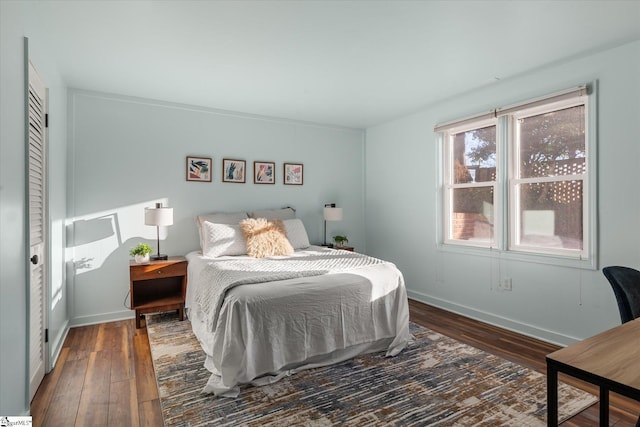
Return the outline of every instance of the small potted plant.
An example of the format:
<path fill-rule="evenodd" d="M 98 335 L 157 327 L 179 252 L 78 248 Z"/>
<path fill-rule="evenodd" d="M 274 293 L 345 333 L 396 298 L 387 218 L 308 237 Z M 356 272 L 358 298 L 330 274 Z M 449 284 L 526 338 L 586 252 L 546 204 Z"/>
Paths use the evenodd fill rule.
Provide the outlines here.
<path fill-rule="evenodd" d="M 149 262 L 150 254 L 153 250 L 148 244 L 144 243 L 140 243 L 130 250 L 130 256 L 134 257 L 136 263 L 144 263 Z"/>
<path fill-rule="evenodd" d="M 337 235 L 333 237 L 333 239 L 335 242 L 337 247 L 343 247 L 348 243 L 348 239 L 347 236 L 339 235 Z"/>

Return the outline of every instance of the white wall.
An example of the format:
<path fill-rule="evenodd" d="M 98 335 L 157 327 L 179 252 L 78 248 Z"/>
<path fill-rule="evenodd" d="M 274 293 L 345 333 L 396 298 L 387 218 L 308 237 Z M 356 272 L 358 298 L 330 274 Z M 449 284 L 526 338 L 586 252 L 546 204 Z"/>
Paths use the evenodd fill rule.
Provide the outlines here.
<path fill-rule="evenodd" d="M 2 343 L 2 357 L 0 357 L 0 413 L 8 415 L 20 415 L 28 413 L 29 407 L 27 392 L 27 342 L 26 293 L 27 283 L 25 259 L 27 258 L 27 250 L 25 242 L 25 220 L 26 210 L 24 189 L 25 185 L 24 168 L 25 163 L 24 134 L 24 110 L 25 106 L 24 85 L 23 29 L 20 21 L 21 11 L 18 5 L 11 3 L 0 3 L 0 49 L 2 56 L 0 63 L 0 115 L 1 119 L 0 132 L 0 335 Z"/>
<path fill-rule="evenodd" d="M 48 322 L 50 363 L 54 364 L 61 350 L 69 327 L 68 298 L 66 283 L 66 270 L 65 253 L 66 241 L 65 222 L 67 215 L 66 208 L 67 186 L 67 88 L 55 64 L 55 59 L 50 56 L 47 49 L 46 38 L 36 31 L 40 26 L 34 26 L 34 30 L 29 30 L 29 55 L 32 63 L 47 87 L 49 123 L 47 138 L 48 171 L 47 169 L 48 234 L 50 243 L 50 257 L 48 261 L 48 279 L 47 300 L 49 305 Z"/>
<path fill-rule="evenodd" d="M 2 57 L 0 61 L 0 186 L 0 339 L 2 343 L 2 354 L 0 358 L 0 414 L 5 415 L 29 414 L 28 383 L 28 354 L 27 350 L 28 324 L 27 298 L 29 285 L 27 276 L 28 252 L 26 241 L 27 215 L 25 185 L 25 118 L 24 37 L 29 37 L 29 58 L 49 88 L 49 110 L 52 119 L 49 130 L 49 203 L 50 234 L 52 256 L 49 262 L 49 289 L 56 289 L 57 295 L 49 320 L 50 338 L 49 348 L 52 363 L 60 348 L 67 329 L 67 301 L 65 284 L 64 257 L 65 236 L 62 226 L 66 213 L 66 184 L 65 180 L 66 162 L 66 88 L 52 58 L 47 53 L 47 38 L 42 36 L 38 18 L 31 10 L 32 4 L 21 2 L 0 2 L 0 49 Z"/>
<path fill-rule="evenodd" d="M 488 257 L 454 254 L 436 249 L 436 136 L 432 130 L 436 124 L 532 98 L 597 79 L 599 83 L 599 133 L 598 142 L 599 242 L 600 266 L 617 265 L 640 267 L 640 192 L 638 188 L 638 167 L 640 160 L 640 42 L 635 42 L 614 49 L 536 70 L 516 78 L 501 81 L 479 90 L 436 103 L 415 114 L 366 130 L 366 229 L 368 249 L 371 254 L 395 261 L 404 274 L 411 297 L 553 342 L 566 343 L 589 336 L 620 323 L 614 295 L 601 271 L 573 269 L 501 259 L 499 255 Z M 512 292 L 497 291 L 496 286 L 501 277 L 512 277 Z"/>
<path fill-rule="evenodd" d="M 128 249 L 145 240 L 155 248 L 156 228 L 144 226 L 144 209 L 159 200 L 174 208 L 174 225 L 161 231 L 161 252 L 173 255 L 183 255 L 198 248 L 197 232 L 193 219 L 198 214 L 219 211 L 236 211 L 293 206 L 306 226 L 311 242 L 321 243 L 323 227 L 321 212 L 324 202 L 334 202 L 344 208 L 345 221 L 328 224 L 329 234 L 344 233 L 359 250 L 365 250 L 363 199 L 363 131 L 251 116 L 150 100 L 76 90 L 69 92 L 69 124 L 70 132 L 68 205 L 69 217 L 69 286 L 72 297 L 72 325 L 79 325 L 133 316 L 123 304 L 129 288 Z M 186 155 L 214 157 L 212 183 L 186 182 Z M 223 157 L 247 160 L 247 183 L 221 183 Z M 253 161 L 276 161 L 276 185 L 255 185 L 252 178 Z M 304 163 L 304 186 L 282 185 L 283 161 Z"/>

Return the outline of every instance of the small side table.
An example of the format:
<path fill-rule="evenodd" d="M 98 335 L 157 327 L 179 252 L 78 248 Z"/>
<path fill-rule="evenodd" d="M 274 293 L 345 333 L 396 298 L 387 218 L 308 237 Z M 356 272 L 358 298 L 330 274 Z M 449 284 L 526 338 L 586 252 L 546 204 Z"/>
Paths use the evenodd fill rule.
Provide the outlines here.
<path fill-rule="evenodd" d="M 353 247 L 347 246 L 337 247 L 339 246 L 334 246 L 333 249 L 345 250 L 346 251 L 354 252 L 355 248 Z"/>
<path fill-rule="evenodd" d="M 177 310 L 181 321 L 184 319 L 184 309 L 187 279 L 187 262 L 185 257 L 177 256 L 165 260 L 151 261 L 147 263 L 139 264 L 132 260 L 130 262 L 130 293 L 131 309 L 135 310 L 136 328 L 140 328 L 140 315 L 165 311 Z"/>

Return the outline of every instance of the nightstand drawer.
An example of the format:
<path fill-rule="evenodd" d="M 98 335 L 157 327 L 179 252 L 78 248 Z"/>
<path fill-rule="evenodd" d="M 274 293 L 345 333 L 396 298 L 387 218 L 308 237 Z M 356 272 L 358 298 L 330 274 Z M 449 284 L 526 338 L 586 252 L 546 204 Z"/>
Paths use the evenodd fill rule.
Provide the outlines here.
<path fill-rule="evenodd" d="M 159 278 L 179 276 L 186 275 L 187 271 L 187 262 L 181 262 L 170 264 L 165 262 L 160 264 L 143 264 L 130 267 L 130 279 L 134 281 L 143 280 L 150 280 Z"/>

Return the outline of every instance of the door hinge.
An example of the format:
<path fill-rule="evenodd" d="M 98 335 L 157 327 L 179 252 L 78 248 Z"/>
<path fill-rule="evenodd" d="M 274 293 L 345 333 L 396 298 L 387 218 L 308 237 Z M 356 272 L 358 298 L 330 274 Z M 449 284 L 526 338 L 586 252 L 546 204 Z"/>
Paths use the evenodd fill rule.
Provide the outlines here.
<path fill-rule="evenodd" d="M 48 343 L 49 341 L 49 332 L 48 328 L 46 329 L 45 330 L 45 343 Z"/>
<path fill-rule="evenodd" d="M 48 128 L 49 126 L 49 115 L 47 112 L 45 115 L 45 128 Z"/>

